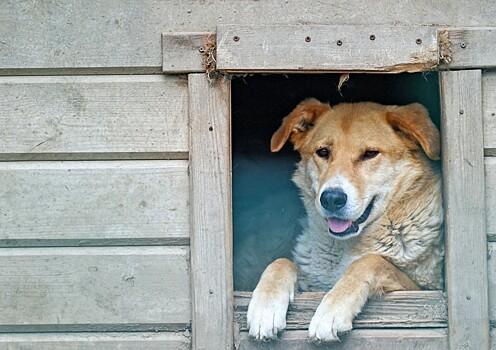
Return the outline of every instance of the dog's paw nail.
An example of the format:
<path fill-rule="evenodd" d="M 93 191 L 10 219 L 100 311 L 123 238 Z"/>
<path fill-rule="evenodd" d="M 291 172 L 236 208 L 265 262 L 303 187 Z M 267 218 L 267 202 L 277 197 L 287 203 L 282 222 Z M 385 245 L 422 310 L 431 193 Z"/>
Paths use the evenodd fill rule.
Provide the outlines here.
<path fill-rule="evenodd" d="M 338 334 L 342 334 L 348 332 L 352 329 L 352 315 L 348 312 L 341 309 L 325 303 L 321 303 L 311 321 L 309 328 L 309 336 L 311 340 L 318 343 L 321 342 L 332 342 L 339 341 L 339 337 Z"/>

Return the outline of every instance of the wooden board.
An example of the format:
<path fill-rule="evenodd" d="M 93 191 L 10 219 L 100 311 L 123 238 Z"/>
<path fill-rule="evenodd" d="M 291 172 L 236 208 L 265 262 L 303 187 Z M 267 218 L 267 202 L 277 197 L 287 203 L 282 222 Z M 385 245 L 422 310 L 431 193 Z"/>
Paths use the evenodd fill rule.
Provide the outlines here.
<path fill-rule="evenodd" d="M 190 341 L 188 336 L 182 333 L 162 332 L 164 333 L 110 333 L 56 333 L 52 334 L 48 333 L 6 334 L 0 334 L 0 349 L 5 350 L 65 350 L 69 349 L 88 350 L 134 350 L 138 349 L 155 350 L 190 350 Z"/>
<path fill-rule="evenodd" d="M 89 330 L 96 328 L 102 330 L 119 329 L 128 324 L 127 331 L 141 330 L 140 324 L 144 324 L 151 328 L 164 329 L 168 323 L 171 328 L 185 328 L 191 319 L 189 281 L 188 247 L 103 247 L 99 248 L 0 248 L 0 332 L 36 331 L 36 326 L 41 326 L 42 331 Z"/>
<path fill-rule="evenodd" d="M 189 79 L 190 113 L 190 143 L 191 233 L 191 259 L 193 304 L 192 345 L 193 349 L 212 349 L 225 350 L 233 348 L 233 309 L 232 248 L 231 176 L 230 124 L 231 99 L 230 80 L 219 80 L 211 84 L 206 78 L 206 74 L 190 74 Z"/>
<path fill-rule="evenodd" d="M 441 291 L 423 291 L 421 292 L 396 292 L 387 294 L 381 298 L 376 298 L 369 301 L 364 309 L 354 321 L 354 328 L 383 328 L 447 327 L 447 316 L 446 301 Z M 302 329 L 307 329 L 310 322 L 325 293 L 311 293 L 297 294 L 294 301 L 289 308 L 287 318 L 287 329 L 293 330 Z M 251 297 L 251 293 L 245 292 L 235 292 L 235 318 L 241 330 L 247 330 L 246 317 L 247 308 Z"/>
<path fill-rule="evenodd" d="M 239 350 L 259 350 L 263 349 L 272 350 L 317 350 L 321 349 L 344 350 L 361 350 L 365 349 L 374 350 L 415 350 L 419 349 L 426 350 L 439 350 L 448 349 L 447 333 L 445 329 L 424 329 L 410 330 L 400 329 L 372 330 L 365 329 L 361 330 L 353 330 L 348 334 L 340 337 L 341 341 L 325 346 L 313 344 L 308 340 L 308 331 L 290 331 L 284 333 L 279 341 L 264 343 L 255 342 L 250 340 L 247 333 L 242 332 L 240 336 L 240 345 Z"/>
<path fill-rule="evenodd" d="M 5 73 L 19 73 L 11 70 L 21 69 L 23 74 L 39 74 L 39 68 L 45 73 L 56 74 L 71 72 L 87 73 L 96 72 L 131 73 L 160 72 L 162 63 L 161 32 L 171 32 L 214 31 L 217 24 L 311 24 L 416 25 L 487 26 L 496 25 L 496 10 L 492 0 L 472 1 L 462 0 L 454 7 L 451 0 L 402 2 L 399 8 L 397 0 L 380 0 L 371 4 L 358 0 L 344 0 L 312 2 L 311 6 L 299 0 L 270 0 L 258 1 L 248 0 L 210 1 L 206 4 L 196 0 L 187 0 L 174 2 L 158 0 L 82 2 L 78 0 L 54 1 L 30 1 L 4 0 L 1 7 L 0 46 L 0 68 Z"/>
<path fill-rule="evenodd" d="M 489 242 L 488 245 L 488 274 L 489 296 L 489 317 L 491 321 L 491 324 L 493 327 L 496 326 L 496 242 Z"/>
<path fill-rule="evenodd" d="M 481 70 L 442 72 L 440 76 L 442 117 L 441 121 L 443 149 L 443 171 L 445 222 L 445 242 L 446 246 L 445 263 L 446 290 L 448 294 L 449 337 L 450 349 L 489 349 L 488 301 L 486 221 L 483 132 L 481 77 Z"/>
<path fill-rule="evenodd" d="M 482 84 L 483 88 L 482 89 L 483 98 L 482 99 L 483 106 L 484 128 L 484 146 L 487 148 L 496 149 L 496 71 L 486 71 L 483 73 Z"/>
<path fill-rule="evenodd" d="M 166 33 L 162 34 L 162 43 L 163 59 L 162 70 L 166 73 L 181 73 L 204 72 L 205 68 L 203 64 L 203 58 L 207 53 L 207 49 L 211 44 L 215 45 L 215 33 L 211 32 L 198 32 L 192 33 L 187 32 L 183 33 Z"/>
<path fill-rule="evenodd" d="M 0 77 L 0 139 L 0 160 L 4 154 L 35 153 L 53 153 L 164 152 L 188 152 L 187 118 L 188 114 L 187 81 L 178 77 L 144 76 L 95 76 L 87 77 L 75 76 L 53 77 Z"/>
<path fill-rule="evenodd" d="M 496 67 L 496 49 L 494 45 L 496 41 L 496 27 L 491 27 L 487 28 L 471 28 L 449 29 L 448 33 L 451 46 L 451 63 L 447 66 L 451 69 L 485 68 Z M 493 8 L 495 7 L 493 3 Z"/>
<path fill-rule="evenodd" d="M 486 189 L 486 228 L 489 241 L 496 241 L 496 157 L 485 157 L 485 171 L 486 179 L 485 177 Z"/>
<path fill-rule="evenodd" d="M 187 244 L 189 235 L 189 198 L 188 163 L 184 160 L 173 161 L 55 162 L 0 162 L 0 246 L 11 245 L 42 245 L 49 241 L 48 245 L 58 245 L 58 240 L 63 245 L 100 244 L 105 245 L 112 244 L 111 240 L 118 240 L 113 244 L 146 244 L 158 239 L 157 243 L 166 244 L 173 242 Z"/>
<path fill-rule="evenodd" d="M 283 25 L 259 26 L 219 25 L 217 29 L 217 69 L 229 71 L 298 71 L 302 70 L 329 71 L 413 72 L 428 70 L 437 66 L 438 62 L 437 30 L 431 27 L 419 27 L 382 26 L 372 25 L 368 26 L 334 25 Z"/>

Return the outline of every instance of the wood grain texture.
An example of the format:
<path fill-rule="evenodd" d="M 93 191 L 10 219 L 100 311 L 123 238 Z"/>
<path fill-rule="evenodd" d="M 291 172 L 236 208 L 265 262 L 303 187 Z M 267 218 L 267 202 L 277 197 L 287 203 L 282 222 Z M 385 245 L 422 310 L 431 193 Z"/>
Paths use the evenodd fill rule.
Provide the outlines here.
<path fill-rule="evenodd" d="M 496 157 L 485 157 L 485 168 L 486 204 L 486 228 L 489 241 L 496 241 Z"/>
<path fill-rule="evenodd" d="M 241 332 L 239 343 L 239 350 L 258 350 L 262 349 L 279 350 L 316 350 L 321 349 L 344 350 L 361 350 L 365 349 L 372 350 L 439 350 L 448 349 L 447 333 L 445 329 L 422 329 L 410 330 L 400 329 L 372 330 L 365 329 L 361 330 L 353 330 L 348 334 L 340 337 L 341 341 L 324 346 L 311 343 L 308 338 L 308 331 L 289 331 L 283 333 L 280 340 L 274 342 L 264 343 L 255 342 L 250 340 L 246 332 Z"/>
<path fill-rule="evenodd" d="M 484 144 L 485 148 L 496 149 L 496 71 L 484 71 L 482 79 L 482 102 L 483 106 L 484 128 Z"/>
<path fill-rule="evenodd" d="M 325 71 L 340 71 L 409 72 L 428 70 L 438 66 L 437 30 L 431 27 L 402 27 L 396 26 L 306 25 L 286 25 L 256 26 L 220 25 L 217 29 L 217 69 L 231 71 L 298 71 L 302 70 Z M 369 39 L 374 34 L 374 40 Z"/>
<path fill-rule="evenodd" d="M 491 325 L 494 327 L 496 324 L 496 242 L 489 242 L 488 245 L 488 274 L 489 296 L 489 317 L 491 321 Z"/>
<path fill-rule="evenodd" d="M 450 349 L 489 349 L 487 258 L 484 162 L 481 74 L 480 69 L 471 71 L 453 71 L 441 73 L 441 97 L 442 116 L 441 120 L 443 149 L 443 174 L 445 218 L 445 235 L 446 251 L 445 266 L 446 288 L 448 295 L 448 313 Z"/>
<path fill-rule="evenodd" d="M 106 76 L 20 77 L 0 77 L 0 156 L 4 153 L 72 153 L 76 152 L 97 153 L 120 152 L 188 152 L 188 132 L 187 127 L 188 105 L 186 80 L 179 77 L 153 76 Z"/>
<path fill-rule="evenodd" d="M 448 66 L 451 69 L 487 68 L 496 67 L 496 49 L 494 45 L 496 41 L 496 27 L 489 27 L 487 28 L 471 28 L 449 29 L 448 34 L 451 46 L 451 58 L 452 60 Z"/>
<path fill-rule="evenodd" d="M 155 350 L 186 350 L 190 349 L 190 340 L 188 336 L 181 333 L 114 333 L 111 332 L 107 333 L 75 333 L 59 334 L 61 333 L 47 334 L 38 333 L 30 334 L 0 334 L 0 350 L 65 350 L 69 349 L 88 350 L 134 350 L 138 349 Z"/>
<path fill-rule="evenodd" d="M 44 325 L 47 332 L 52 324 L 55 329 L 61 329 L 61 325 L 122 324 L 189 324 L 191 317 L 189 283 L 188 247 L 103 247 L 99 248 L 0 248 L 0 327 L 8 331 L 15 331 L 15 326 L 27 326 Z"/>
<path fill-rule="evenodd" d="M 61 162 L 0 162 L 0 245 L 16 244 L 23 240 L 40 241 L 51 240 L 51 244 L 57 244 L 56 240 L 91 241 L 95 244 L 108 244 L 110 240 L 154 239 L 173 240 L 189 238 L 189 195 L 188 162 L 184 160 L 167 161 Z"/>
<path fill-rule="evenodd" d="M 210 40 L 215 44 L 215 33 L 211 32 L 196 32 L 192 33 L 186 32 L 181 33 L 166 33 L 162 34 L 162 43 L 163 59 L 162 70 L 166 73 L 181 73 L 202 72 L 206 71 L 203 65 L 203 54 L 205 51 L 205 44 Z"/>
<path fill-rule="evenodd" d="M 38 69 L 52 69 L 51 74 L 57 73 L 53 69 L 79 69 L 84 72 L 160 72 L 162 63 L 161 32 L 171 32 L 214 31 L 217 24 L 237 24 L 241 25 L 268 24 L 296 24 L 414 25 L 487 26 L 496 25 L 496 8 L 491 0 L 468 1 L 464 0 L 454 6 L 451 0 L 441 0 L 434 2 L 429 0 L 403 1 L 399 7 L 397 0 L 381 0 L 371 4 L 358 0 L 340 0 L 312 2 L 311 6 L 299 0 L 280 1 L 276 0 L 255 1 L 251 0 L 210 0 L 203 2 L 188 0 L 174 2 L 161 0 L 82 2 L 77 0 L 55 1 L 30 1 L 4 0 L 0 9 L 1 24 L 0 29 L 0 68 L 5 71 L 19 69 L 30 74 L 39 74 Z"/>
<path fill-rule="evenodd" d="M 190 74 L 189 79 L 190 113 L 190 142 L 191 233 L 191 258 L 193 303 L 192 346 L 194 350 L 205 349 L 227 350 L 232 348 L 233 340 L 233 321 L 232 240 L 230 123 L 231 103 L 230 81 L 220 79 L 211 85 L 204 74 Z"/>
<path fill-rule="evenodd" d="M 387 294 L 380 298 L 371 299 L 354 321 L 354 328 L 411 328 L 426 327 L 431 328 L 447 326 L 447 316 L 446 301 L 441 291 L 424 291 L 420 292 L 396 292 Z M 287 318 L 287 330 L 307 329 L 312 318 L 325 293 L 308 292 L 295 295 L 295 301 L 289 307 Z M 247 330 L 246 315 L 251 293 L 247 292 L 235 292 L 235 318 L 240 330 Z"/>

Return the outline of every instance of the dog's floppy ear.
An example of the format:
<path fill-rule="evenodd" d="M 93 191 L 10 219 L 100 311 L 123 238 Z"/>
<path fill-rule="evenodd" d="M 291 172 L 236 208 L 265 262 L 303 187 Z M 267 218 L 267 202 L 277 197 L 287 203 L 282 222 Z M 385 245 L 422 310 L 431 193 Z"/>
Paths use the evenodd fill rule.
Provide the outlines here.
<path fill-rule="evenodd" d="M 299 103 L 290 114 L 283 119 L 282 124 L 279 128 L 273 135 L 271 139 L 271 151 L 276 152 L 281 149 L 290 137 L 296 149 L 298 144 L 303 138 L 305 134 L 314 124 L 319 116 L 330 109 L 330 106 L 321 102 L 314 98 L 309 98 Z"/>
<path fill-rule="evenodd" d="M 424 106 L 418 103 L 414 103 L 404 106 L 391 106 L 386 117 L 389 124 L 395 129 L 399 130 L 408 136 L 416 140 L 420 145 L 428 157 L 433 160 L 438 160 L 440 157 L 441 146 L 440 145 L 440 136 L 438 130 L 430 118 L 428 112 Z"/>

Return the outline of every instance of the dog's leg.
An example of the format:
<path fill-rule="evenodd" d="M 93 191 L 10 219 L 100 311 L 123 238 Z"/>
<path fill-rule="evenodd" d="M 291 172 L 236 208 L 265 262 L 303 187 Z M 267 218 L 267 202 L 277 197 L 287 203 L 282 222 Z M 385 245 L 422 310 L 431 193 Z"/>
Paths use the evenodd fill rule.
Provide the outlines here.
<path fill-rule="evenodd" d="M 419 290 L 418 286 L 406 275 L 391 263 L 382 257 L 377 255 L 367 255 L 358 259 L 351 264 L 345 273 L 332 289 L 325 296 L 316 311 L 311 321 L 309 328 L 309 335 L 312 340 L 325 342 L 338 340 L 338 333 L 348 331 L 352 329 L 352 322 L 355 316 L 359 313 L 366 302 L 369 296 L 386 292 L 402 290 Z"/>
<path fill-rule="evenodd" d="M 282 258 L 274 261 L 267 267 L 262 275 L 258 284 L 254 291 L 248 308 L 247 317 L 247 321 L 249 329 L 249 334 L 257 340 L 267 340 L 276 338 L 278 333 L 286 327 L 286 315 L 288 307 L 290 301 L 293 301 L 295 285 L 297 278 L 297 270 L 295 264 L 287 259 Z"/>

